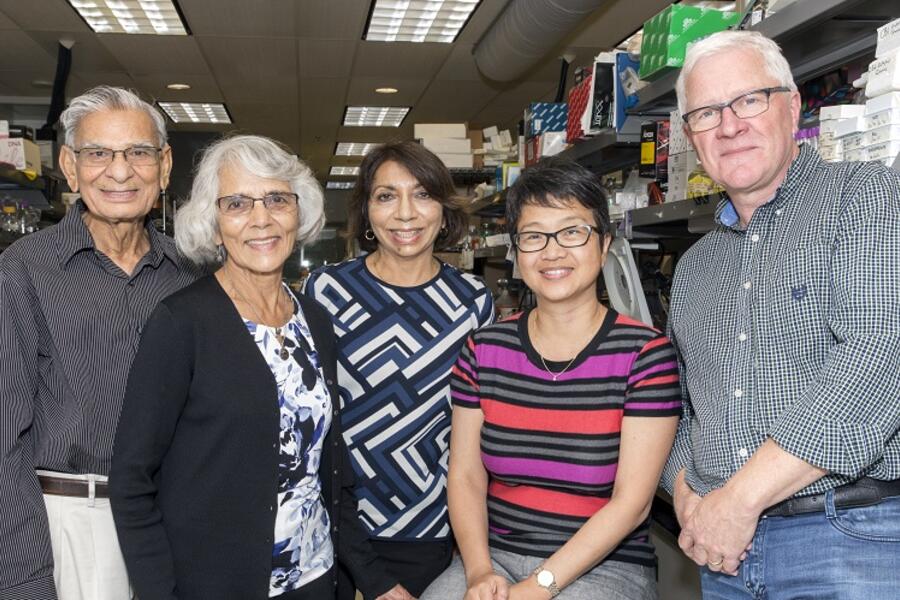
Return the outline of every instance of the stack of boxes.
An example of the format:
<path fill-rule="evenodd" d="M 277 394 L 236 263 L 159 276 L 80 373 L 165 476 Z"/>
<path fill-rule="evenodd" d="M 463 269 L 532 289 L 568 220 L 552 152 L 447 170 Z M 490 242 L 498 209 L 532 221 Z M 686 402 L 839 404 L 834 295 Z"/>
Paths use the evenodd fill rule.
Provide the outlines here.
<path fill-rule="evenodd" d="M 483 164 L 485 167 L 498 166 L 511 161 L 515 162 L 518 158 L 518 148 L 513 142 L 511 134 L 508 130 L 499 130 L 495 125 L 484 129 L 480 131 L 481 138 L 485 140 L 481 148 L 475 152 L 483 156 Z"/>
<path fill-rule="evenodd" d="M 865 129 L 865 142 L 868 160 L 879 161 L 889 166 L 893 165 L 900 152 L 900 18 L 879 28 L 877 32 L 876 59 L 870 64 L 866 92 L 867 100 L 864 111 Z"/>
<path fill-rule="evenodd" d="M 688 176 L 697 167 L 697 156 L 692 144 L 684 132 L 684 123 L 679 110 L 670 112 L 669 144 L 668 165 L 667 169 L 668 189 L 665 202 L 678 201 L 688 198 Z"/>
<path fill-rule="evenodd" d="M 876 161 L 892 166 L 900 153 L 900 18 L 878 29 L 877 37 L 876 58 L 869 66 L 865 93 L 868 99 L 864 105 L 847 105 L 824 107 L 820 110 L 819 138 L 818 147 L 823 160 L 830 162 L 845 161 Z"/>
<path fill-rule="evenodd" d="M 471 141 L 468 136 L 466 123 L 416 123 L 414 127 L 414 137 L 419 140 L 425 147 L 437 155 L 448 168 L 474 168 L 474 158 Z"/>
<path fill-rule="evenodd" d="M 26 171 L 35 175 L 41 175 L 42 171 L 41 149 L 34 141 L 34 133 L 30 128 L 19 126 L 11 126 L 3 119 L 0 123 L 0 163 L 15 170 Z"/>
<path fill-rule="evenodd" d="M 723 11 L 680 4 L 673 4 L 668 7 L 644 23 L 639 74 L 640 78 L 646 80 L 653 80 L 674 69 L 680 68 L 683 64 L 687 47 L 692 42 L 716 32 L 724 30 L 740 21 L 740 13 Z"/>

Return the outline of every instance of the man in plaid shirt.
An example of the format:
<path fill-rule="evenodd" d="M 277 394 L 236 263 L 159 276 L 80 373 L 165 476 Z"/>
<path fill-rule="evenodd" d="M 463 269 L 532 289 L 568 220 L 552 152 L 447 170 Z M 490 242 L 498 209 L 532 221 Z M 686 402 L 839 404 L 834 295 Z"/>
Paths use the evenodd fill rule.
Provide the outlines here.
<path fill-rule="evenodd" d="M 824 163 L 811 148 L 794 144 L 801 100 L 787 63 L 775 43 L 754 32 L 721 32 L 693 45 L 675 87 L 686 130 L 707 173 L 728 192 L 716 211 L 717 227 L 691 248 L 678 264 L 672 294 L 669 335 L 679 353 L 685 414 L 662 482 L 672 495 L 682 531 L 678 544 L 700 566 L 704 599 L 896 598 L 900 587 L 900 209 L 900 174 L 878 163 Z"/>

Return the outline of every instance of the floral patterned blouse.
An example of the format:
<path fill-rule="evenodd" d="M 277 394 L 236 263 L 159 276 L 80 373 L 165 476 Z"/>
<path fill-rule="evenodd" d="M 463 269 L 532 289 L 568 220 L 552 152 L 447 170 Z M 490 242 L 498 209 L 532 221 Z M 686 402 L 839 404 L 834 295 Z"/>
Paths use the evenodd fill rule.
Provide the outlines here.
<path fill-rule="evenodd" d="M 277 383 L 280 411 L 280 430 L 279 483 L 269 598 L 300 588 L 328 572 L 333 563 L 333 549 L 329 531 L 329 518 L 321 499 L 321 484 L 318 474 L 324 438 L 331 424 L 332 403 L 308 326 L 296 300 L 294 315 L 281 331 L 284 336 L 284 347 L 288 352 L 287 358 L 282 360 L 282 346 L 276 334 L 276 328 L 257 324 L 244 318 L 245 323 L 273 374 Z"/>

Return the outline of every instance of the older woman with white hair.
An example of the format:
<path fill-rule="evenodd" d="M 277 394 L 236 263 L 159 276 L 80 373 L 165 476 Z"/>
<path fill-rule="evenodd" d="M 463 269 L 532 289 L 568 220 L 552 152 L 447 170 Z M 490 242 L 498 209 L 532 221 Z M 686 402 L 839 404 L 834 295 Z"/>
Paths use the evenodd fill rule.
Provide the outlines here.
<path fill-rule="evenodd" d="M 408 595 L 380 569 L 358 524 L 337 411 L 335 348 L 328 314 L 311 299 L 295 297 L 282 281 L 283 266 L 296 245 L 313 241 L 323 225 L 323 195 L 309 168 L 272 140 L 256 136 L 238 136 L 220 140 L 207 149 L 199 165 L 190 198 L 176 218 L 176 242 L 183 255 L 215 272 L 162 301 L 147 323 L 129 380 L 115 445 L 110 492 L 118 534 L 134 589 L 141 600 L 182 599 L 249 600 L 276 597 L 286 600 L 333 598 L 337 557 L 364 580 L 366 598 L 405 599 Z"/>

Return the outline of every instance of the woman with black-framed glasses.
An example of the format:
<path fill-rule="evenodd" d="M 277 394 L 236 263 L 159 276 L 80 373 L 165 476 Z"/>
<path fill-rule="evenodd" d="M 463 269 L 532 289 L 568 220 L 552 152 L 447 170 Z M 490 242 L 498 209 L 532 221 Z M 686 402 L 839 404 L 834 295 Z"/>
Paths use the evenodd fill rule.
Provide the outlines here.
<path fill-rule="evenodd" d="M 507 193 L 506 215 L 520 273 L 538 301 L 535 308 L 474 332 L 464 347 L 450 379 L 453 408 L 448 483 L 450 519 L 461 554 L 422 596 L 421 600 L 513 600 L 556 597 L 573 600 L 604 597 L 649 600 L 656 598 L 655 553 L 647 535 L 650 505 L 675 434 L 681 403 L 674 349 L 660 332 L 602 306 L 595 291 L 611 238 L 606 195 L 597 176 L 576 163 L 551 157 L 526 170 Z"/>
<path fill-rule="evenodd" d="M 196 173 L 191 197 L 176 217 L 176 242 L 183 255 L 215 272 L 163 301 L 146 324 L 130 376 L 114 449 L 110 488 L 114 518 L 133 588 L 140 599 L 326 600 L 334 597 L 338 559 L 345 563 L 369 598 L 409 599 L 409 595 L 380 566 L 359 524 L 337 409 L 335 342 L 328 313 L 312 299 L 294 296 L 282 280 L 283 267 L 296 244 L 313 241 L 324 223 L 322 192 L 310 169 L 273 140 L 257 136 L 238 136 L 217 141 L 205 151 Z M 95 148 L 89 159 L 115 159 L 115 153 Z M 131 147 L 123 152 L 127 161 L 144 157 Z"/>

